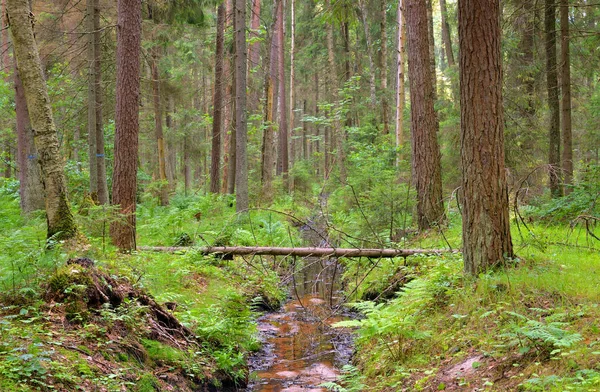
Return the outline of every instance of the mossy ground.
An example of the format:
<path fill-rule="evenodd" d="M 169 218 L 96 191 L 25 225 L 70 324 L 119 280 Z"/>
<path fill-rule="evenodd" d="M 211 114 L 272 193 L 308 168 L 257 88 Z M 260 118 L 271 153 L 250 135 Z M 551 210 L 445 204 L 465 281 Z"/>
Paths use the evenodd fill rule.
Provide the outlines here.
<path fill-rule="evenodd" d="M 79 236 L 78 241 L 45 241 L 43 217 L 20 218 L 17 199 L 0 195 L 2 205 L 8 207 L 0 210 L 3 226 L 0 239 L 0 286 L 0 391 L 56 390 L 111 391 L 117 390 L 144 391 L 226 390 L 247 382 L 246 354 L 258 348 L 252 307 L 255 302 L 277 304 L 285 297 L 272 262 L 266 259 L 244 260 L 223 260 L 190 252 L 184 255 L 149 253 L 119 254 L 103 236 L 111 214 L 97 207 L 78 217 L 85 238 Z M 192 199 L 164 208 L 142 205 L 139 221 L 141 242 L 150 245 L 169 245 L 180 233 L 188 231 L 193 241 L 211 240 L 236 241 L 243 236 L 270 244 L 292 240 L 282 215 L 256 212 L 254 218 L 240 222 L 227 200 L 206 199 Z M 65 264 L 70 257 L 89 257 L 102 272 L 151 294 L 159 304 L 164 304 L 181 323 L 195 334 L 200 344 L 181 346 L 152 336 L 147 325 L 147 308 L 134 301 L 127 301 L 117 307 L 107 305 L 91 310 L 86 305 L 86 289 L 91 281 L 79 266 Z M 212 218 L 199 220 L 193 216 L 199 212 Z M 47 296 L 48 291 L 60 294 Z"/>

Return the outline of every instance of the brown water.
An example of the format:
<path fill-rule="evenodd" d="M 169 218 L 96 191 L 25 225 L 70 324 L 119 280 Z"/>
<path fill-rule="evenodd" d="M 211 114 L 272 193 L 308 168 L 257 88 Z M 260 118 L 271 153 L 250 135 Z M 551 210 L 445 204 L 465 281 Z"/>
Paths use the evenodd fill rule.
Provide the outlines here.
<path fill-rule="evenodd" d="M 291 392 L 308 390 L 315 391 L 326 391 L 319 384 L 330 381 L 335 381 L 339 374 L 339 369 L 349 361 L 352 351 L 352 341 L 350 332 L 342 329 L 332 329 L 331 324 L 346 318 L 339 314 L 338 303 L 341 299 L 340 287 L 337 282 L 340 272 L 334 261 L 308 258 L 303 260 L 303 267 L 298 267 L 290 283 L 290 299 L 279 312 L 266 314 L 260 318 L 258 327 L 263 341 L 263 351 L 251 360 L 250 367 L 255 379 L 249 386 L 248 391 L 273 392 Z"/>

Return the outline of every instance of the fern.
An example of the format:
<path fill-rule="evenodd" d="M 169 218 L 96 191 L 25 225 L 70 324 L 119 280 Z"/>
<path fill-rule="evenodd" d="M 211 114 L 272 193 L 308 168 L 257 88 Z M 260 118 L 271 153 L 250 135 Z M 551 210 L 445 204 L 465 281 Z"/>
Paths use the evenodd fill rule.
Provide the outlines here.
<path fill-rule="evenodd" d="M 511 323 L 509 332 L 500 336 L 509 338 L 509 346 L 518 345 L 522 347 L 524 352 L 528 351 L 530 343 L 534 347 L 542 354 L 548 354 L 553 355 L 565 348 L 569 348 L 578 342 L 582 340 L 582 336 L 577 333 L 571 332 L 565 329 L 569 324 L 564 322 L 553 321 L 549 322 L 543 322 L 530 319 L 520 314 L 513 312 L 507 312 L 505 313 L 516 318 L 521 321 L 525 321 L 525 323 Z"/>

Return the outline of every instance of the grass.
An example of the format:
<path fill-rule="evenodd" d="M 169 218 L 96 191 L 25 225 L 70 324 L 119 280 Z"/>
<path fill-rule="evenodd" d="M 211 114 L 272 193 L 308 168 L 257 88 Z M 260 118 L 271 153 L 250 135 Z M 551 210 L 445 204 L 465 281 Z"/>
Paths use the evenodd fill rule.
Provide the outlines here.
<path fill-rule="evenodd" d="M 496 391 L 512 390 L 557 391 L 571 390 L 584 391 L 600 389 L 600 310 L 598 304 L 600 293 L 597 276 L 600 270 L 600 252 L 589 247 L 594 241 L 577 227 L 540 222 L 528 224 L 530 231 L 513 225 L 513 239 L 518 257 L 515 266 L 498 269 L 473 279 L 463 275 L 461 256 L 424 257 L 411 259 L 405 267 L 401 260 L 382 262 L 365 281 L 367 285 L 389 280 L 399 269 L 410 278 L 396 298 L 378 305 L 359 303 L 356 307 L 368 315 L 366 319 L 342 324 L 348 326 L 358 326 L 358 347 L 356 361 L 360 374 L 357 383 L 366 381 L 370 389 L 381 391 L 410 390 L 443 390 L 450 387 Z M 434 231 L 413 240 L 413 247 L 444 247 L 449 241 L 455 248 L 460 246 L 460 218 L 452 214 L 448 228 L 443 236 Z M 476 367 L 460 374 L 453 374 L 453 367 L 474 358 Z M 359 262 L 349 262 L 345 278 L 351 282 Z M 353 384 L 351 376 L 345 385 L 350 390 Z"/>
<path fill-rule="evenodd" d="M 184 255 L 149 253 L 119 254 L 106 237 L 111 214 L 100 208 L 79 209 L 84 215 L 77 216 L 85 237 L 75 243 L 55 243 L 45 241 L 45 223 L 41 216 L 21 217 L 15 191 L 0 187 L 0 374 L 0 390 L 23 391 L 58 388 L 91 390 L 95 384 L 101 389 L 143 391 L 167 388 L 165 381 L 157 378 L 154 373 L 165 365 L 180 389 L 185 391 L 189 382 L 209 382 L 217 385 L 228 380 L 242 383 L 246 376 L 246 354 L 259 347 L 252 307 L 258 297 L 265 303 L 278 304 L 287 294 L 279 287 L 279 279 L 271 261 L 266 259 L 224 260 L 190 251 Z M 229 197 L 187 197 L 177 196 L 168 208 L 157 207 L 149 201 L 139 207 L 139 237 L 142 245 L 172 245 L 184 232 L 196 243 L 257 243 L 265 245 L 287 245 L 298 241 L 284 215 L 264 210 L 253 211 L 247 219 L 238 217 Z M 91 313 L 85 317 L 64 321 L 63 304 L 44 303 L 45 285 L 59 278 L 67 259 L 72 257 L 91 257 L 99 268 L 114 276 L 126 277 L 138 288 L 147 290 L 160 303 L 172 303 L 174 315 L 204 342 L 196 351 L 182 350 L 144 336 L 144 311 L 133 304 Z M 124 328 L 133 332 L 122 338 L 117 331 Z M 289 206 L 290 200 L 283 199 L 280 204 Z M 89 356 L 96 360 L 85 360 Z"/>

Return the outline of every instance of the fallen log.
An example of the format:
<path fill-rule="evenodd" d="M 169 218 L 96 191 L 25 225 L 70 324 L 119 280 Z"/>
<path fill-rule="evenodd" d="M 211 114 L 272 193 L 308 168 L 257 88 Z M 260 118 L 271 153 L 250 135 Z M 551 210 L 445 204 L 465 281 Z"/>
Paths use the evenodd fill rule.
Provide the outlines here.
<path fill-rule="evenodd" d="M 362 248 L 327 248 L 305 247 L 286 247 L 232 246 L 223 246 L 201 247 L 197 248 L 189 247 L 159 247 L 143 246 L 138 248 L 139 251 L 147 251 L 173 253 L 185 252 L 190 250 L 194 250 L 203 254 L 214 254 L 227 256 L 240 255 L 259 255 L 282 256 L 311 257 L 355 257 L 378 258 L 406 257 L 419 254 L 426 255 L 436 255 L 446 253 L 458 253 L 458 250 L 438 249 L 384 249 Z"/>

